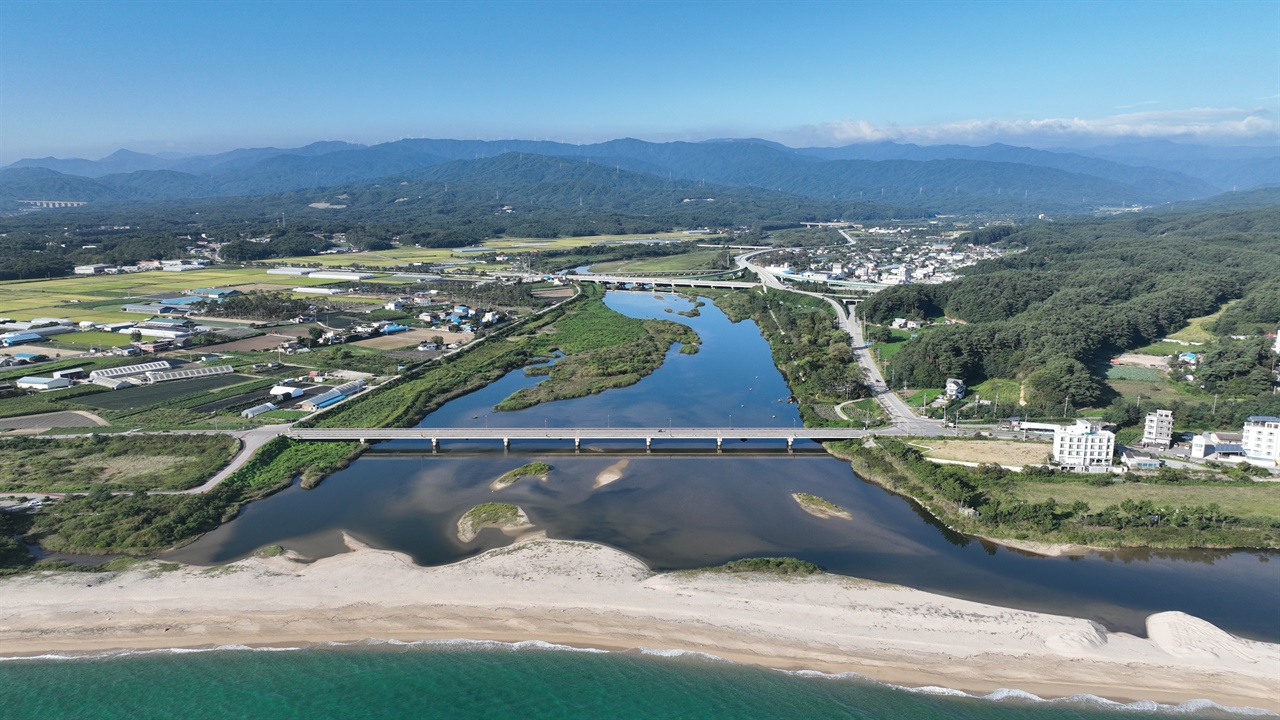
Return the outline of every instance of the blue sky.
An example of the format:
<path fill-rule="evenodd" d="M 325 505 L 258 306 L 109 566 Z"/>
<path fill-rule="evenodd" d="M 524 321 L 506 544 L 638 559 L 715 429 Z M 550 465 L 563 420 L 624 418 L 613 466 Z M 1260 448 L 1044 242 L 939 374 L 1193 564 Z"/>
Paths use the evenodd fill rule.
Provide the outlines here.
<path fill-rule="evenodd" d="M 372 143 L 407 137 L 540 138 L 586 143 L 623 136 L 657 140 L 757 136 L 797 145 L 833 145 L 872 140 L 981 144 L 996 141 L 1043 146 L 1102 144 L 1137 137 L 1240 144 L 1276 143 L 1280 117 L 1280 2 L 438 2 L 74 2 L 2 0 L 0 4 L 0 163 L 27 156 L 100 157 L 122 146 L 145 152 L 210 152 L 246 146 L 291 146 L 327 138 Z"/>

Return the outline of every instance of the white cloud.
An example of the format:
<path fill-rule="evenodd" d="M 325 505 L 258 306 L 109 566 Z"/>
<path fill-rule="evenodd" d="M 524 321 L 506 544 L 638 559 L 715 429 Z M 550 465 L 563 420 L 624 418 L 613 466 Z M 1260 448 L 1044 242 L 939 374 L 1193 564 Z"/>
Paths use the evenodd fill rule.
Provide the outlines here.
<path fill-rule="evenodd" d="M 978 144 L 1001 142 L 1033 146 L 1066 145 L 1141 139 L 1166 139 L 1205 143 L 1255 143 L 1280 139 L 1280 125 L 1266 109 L 1194 108 L 1183 110 L 1160 110 L 1129 113 L 1094 119 L 1058 118 L 1016 120 L 979 119 L 929 125 L 876 125 L 864 120 L 844 120 L 813 125 L 777 134 L 789 144 L 838 145 L 888 141 L 928 145 L 949 143 Z"/>

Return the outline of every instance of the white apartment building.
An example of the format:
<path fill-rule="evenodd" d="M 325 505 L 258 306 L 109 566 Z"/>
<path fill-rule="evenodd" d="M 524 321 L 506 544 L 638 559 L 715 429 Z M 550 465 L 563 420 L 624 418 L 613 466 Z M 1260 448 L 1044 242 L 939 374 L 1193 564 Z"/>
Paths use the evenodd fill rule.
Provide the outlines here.
<path fill-rule="evenodd" d="M 1243 426 L 1241 446 L 1245 454 L 1245 459 L 1251 463 L 1264 466 L 1273 466 L 1280 465 L 1280 418 L 1269 416 L 1251 416 Z"/>
<path fill-rule="evenodd" d="M 1086 420 L 1078 419 L 1074 425 L 1057 427 L 1054 432 L 1053 458 L 1063 469 L 1086 472 L 1105 471 L 1111 469 L 1115 443 L 1115 435 Z"/>
<path fill-rule="evenodd" d="M 1171 447 L 1172 442 L 1173 420 L 1172 412 L 1168 410 L 1160 410 L 1146 415 L 1142 444 L 1149 447 L 1154 446 L 1165 448 Z"/>

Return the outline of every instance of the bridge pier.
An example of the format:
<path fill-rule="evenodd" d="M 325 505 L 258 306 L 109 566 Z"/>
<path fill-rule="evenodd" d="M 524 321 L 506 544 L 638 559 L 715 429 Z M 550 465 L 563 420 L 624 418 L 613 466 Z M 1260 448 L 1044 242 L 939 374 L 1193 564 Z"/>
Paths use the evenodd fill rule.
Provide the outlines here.
<path fill-rule="evenodd" d="M 510 446 L 510 437 L 502 437 L 504 451 L 509 450 Z"/>
<path fill-rule="evenodd" d="M 722 446 L 723 438 L 721 437 L 717 437 L 716 440 L 716 448 L 718 452 L 722 450 Z"/>
<path fill-rule="evenodd" d="M 651 451 L 651 447 L 653 439 L 652 437 L 645 437 L 646 448 L 646 452 Z"/>
<path fill-rule="evenodd" d="M 794 438 L 789 436 L 786 440 L 787 448 L 788 452 L 792 452 L 793 448 Z"/>
<path fill-rule="evenodd" d="M 431 440 L 432 452 L 434 453 L 438 451 L 439 447 L 439 442 L 438 438 L 433 437 Z"/>

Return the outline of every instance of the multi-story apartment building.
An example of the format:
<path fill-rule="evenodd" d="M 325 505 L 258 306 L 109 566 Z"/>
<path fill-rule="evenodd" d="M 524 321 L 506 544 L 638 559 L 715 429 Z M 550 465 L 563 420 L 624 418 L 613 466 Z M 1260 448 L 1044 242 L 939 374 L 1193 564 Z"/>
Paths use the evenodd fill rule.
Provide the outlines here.
<path fill-rule="evenodd" d="M 1273 466 L 1280 465 L 1280 418 L 1269 416 L 1251 416 L 1243 427 L 1241 445 L 1245 455 L 1245 459 L 1251 463 L 1264 466 Z"/>
<path fill-rule="evenodd" d="M 1074 425 L 1058 427 L 1054 432 L 1053 458 L 1063 469 L 1087 472 L 1107 470 L 1112 466 L 1115 444 L 1115 435 L 1086 420 L 1078 419 Z"/>
<path fill-rule="evenodd" d="M 1144 432 L 1142 442 L 1144 446 L 1154 446 L 1168 449 L 1172 443 L 1173 419 L 1172 412 L 1168 410 L 1160 410 L 1146 414 Z"/>

